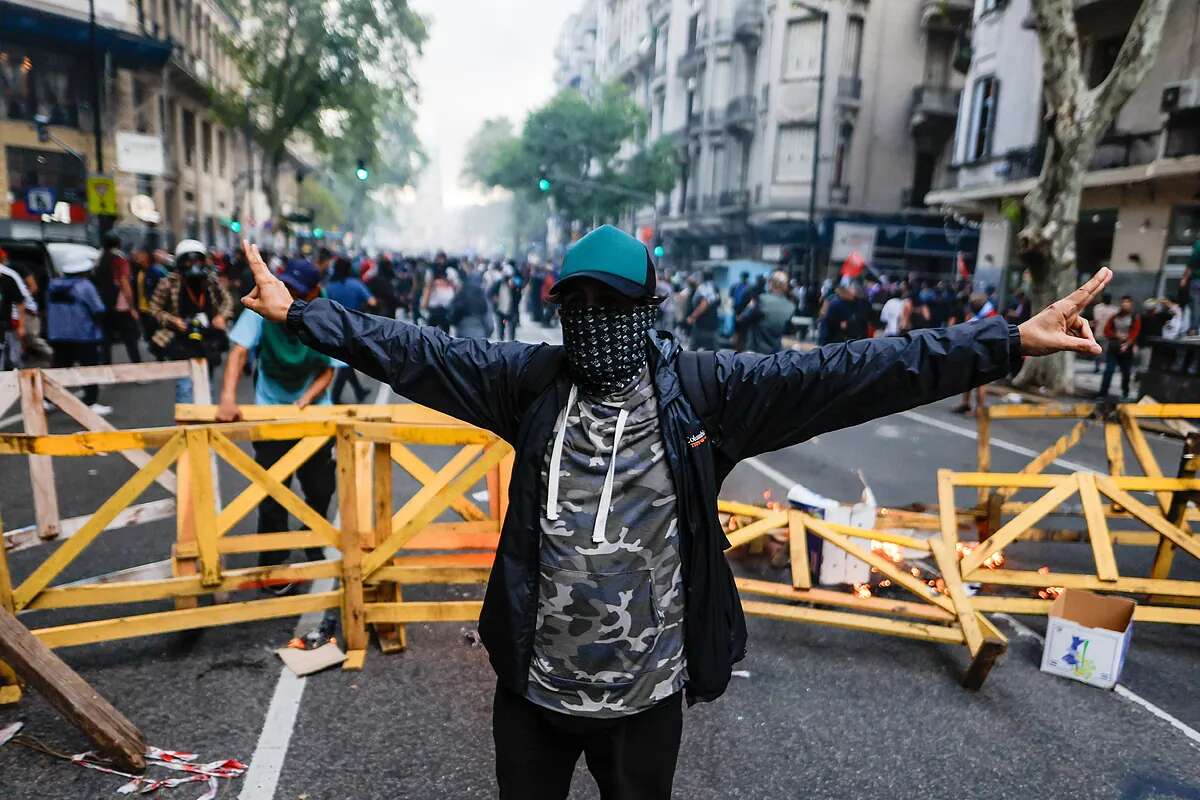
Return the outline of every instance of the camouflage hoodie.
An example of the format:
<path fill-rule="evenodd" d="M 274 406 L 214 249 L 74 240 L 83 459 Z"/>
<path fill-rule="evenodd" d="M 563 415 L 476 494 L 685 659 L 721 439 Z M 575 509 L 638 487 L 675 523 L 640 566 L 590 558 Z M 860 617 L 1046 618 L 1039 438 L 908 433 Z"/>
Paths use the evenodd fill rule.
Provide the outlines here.
<path fill-rule="evenodd" d="M 682 689 L 684 682 L 684 598 L 678 542 L 676 496 L 661 437 L 655 393 L 648 367 L 629 388 L 602 400 L 586 399 L 573 387 L 544 460 L 543 473 L 548 498 L 541 520 L 538 616 L 526 695 L 533 703 L 561 712 L 598 717 L 613 717 L 636 713 Z"/>

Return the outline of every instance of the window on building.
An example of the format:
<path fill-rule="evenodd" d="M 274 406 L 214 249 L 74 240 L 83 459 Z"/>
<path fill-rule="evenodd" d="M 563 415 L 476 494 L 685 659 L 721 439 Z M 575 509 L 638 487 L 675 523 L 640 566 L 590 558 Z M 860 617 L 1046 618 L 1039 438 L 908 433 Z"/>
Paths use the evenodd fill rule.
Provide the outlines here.
<path fill-rule="evenodd" d="M 838 127 L 838 132 L 835 151 L 832 178 L 832 186 L 846 186 L 849 153 L 853 134 L 853 125 L 846 123 Z"/>
<path fill-rule="evenodd" d="M 72 204 L 82 204 L 86 203 L 85 188 L 86 173 L 83 166 L 75 156 L 64 153 L 9 146 L 5 148 L 8 177 L 8 192 L 15 198 L 24 199 L 26 189 L 36 186 L 44 186 L 54 189 L 60 200 Z"/>
<path fill-rule="evenodd" d="M 201 136 L 202 170 L 206 173 L 211 173 L 212 163 L 212 124 L 206 121 L 202 123 Z"/>
<path fill-rule="evenodd" d="M 726 190 L 726 150 L 723 144 L 715 144 L 712 148 L 711 152 L 712 164 L 712 181 L 710 190 L 710 194 L 717 195 Z"/>
<path fill-rule="evenodd" d="M 136 174 L 136 194 L 151 196 L 152 198 L 154 187 L 153 176 L 144 174 Z"/>
<path fill-rule="evenodd" d="M 185 109 L 182 113 L 182 118 L 181 122 L 183 143 L 184 159 L 185 166 L 192 167 L 195 163 L 196 137 L 196 120 L 195 113 Z"/>
<path fill-rule="evenodd" d="M 668 25 L 664 24 L 657 29 L 655 47 L 655 67 L 656 71 L 662 71 L 666 69 L 668 55 L 669 29 Z"/>
<path fill-rule="evenodd" d="M 217 154 L 218 174 L 222 177 L 226 176 L 227 164 L 227 136 L 225 130 L 219 130 L 217 134 L 217 140 L 216 144 L 217 150 Z"/>
<path fill-rule="evenodd" d="M 822 21 L 818 16 L 789 21 L 785 33 L 783 80 L 797 80 L 818 78 L 820 66 L 819 62 Z"/>
<path fill-rule="evenodd" d="M 42 114 L 49 116 L 51 124 L 77 127 L 80 123 L 80 116 L 90 112 L 81 78 L 87 71 L 82 60 L 76 57 L 35 48 L 14 46 L 0 43 L 0 119 L 32 120 L 35 115 Z"/>
<path fill-rule="evenodd" d="M 847 20 L 841 70 L 841 76 L 849 78 L 859 78 L 861 70 L 861 62 L 864 25 L 864 20 L 861 16 L 851 15 Z"/>
<path fill-rule="evenodd" d="M 699 38 L 700 22 L 700 14 L 695 14 L 689 18 L 688 23 L 687 49 L 689 52 L 695 50 L 697 46 Z"/>
<path fill-rule="evenodd" d="M 788 125 L 779 127 L 774 162 L 774 181 L 788 183 L 810 182 L 811 178 L 812 163 L 815 138 L 815 127 L 811 125 Z"/>
<path fill-rule="evenodd" d="M 973 87 L 964 160 L 970 162 L 991 157 L 999 84 L 994 76 L 987 76 L 978 79 Z"/>

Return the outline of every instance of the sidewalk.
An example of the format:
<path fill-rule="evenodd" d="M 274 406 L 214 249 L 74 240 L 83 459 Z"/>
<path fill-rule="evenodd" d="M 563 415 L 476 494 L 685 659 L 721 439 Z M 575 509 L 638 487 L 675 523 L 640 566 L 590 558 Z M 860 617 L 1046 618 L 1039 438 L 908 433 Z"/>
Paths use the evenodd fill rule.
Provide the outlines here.
<path fill-rule="evenodd" d="M 556 345 L 562 345 L 562 335 L 561 328 L 557 326 L 551 327 L 546 327 L 530 321 L 523 320 L 518 324 L 516 335 L 517 340 L 528 343 L 546 343 Z"/>

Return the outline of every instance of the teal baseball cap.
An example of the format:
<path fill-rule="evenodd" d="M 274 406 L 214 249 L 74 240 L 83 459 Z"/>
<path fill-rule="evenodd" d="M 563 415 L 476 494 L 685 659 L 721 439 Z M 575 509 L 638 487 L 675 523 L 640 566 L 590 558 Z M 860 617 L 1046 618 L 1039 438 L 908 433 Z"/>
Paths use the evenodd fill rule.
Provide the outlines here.
<path fill-rule="evenodd" d="M 563 291 L 584 278 L 598 281 L 632 299 L 652 303 L 661 302 L 663 298 L 656 295 L 656 274 L 649 252 L 642 242 L 617 228 L 607 224 L 594 229 L 571 246 L 564 257 L 559 278 L 551 289 L 550 296 L 557 301 Z"/>

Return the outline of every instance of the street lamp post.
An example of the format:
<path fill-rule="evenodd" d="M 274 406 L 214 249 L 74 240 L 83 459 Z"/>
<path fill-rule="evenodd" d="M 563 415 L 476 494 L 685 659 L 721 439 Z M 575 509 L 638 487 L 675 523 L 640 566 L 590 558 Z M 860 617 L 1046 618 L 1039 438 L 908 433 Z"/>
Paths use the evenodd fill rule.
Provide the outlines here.
<path fill-rule="evenodd" d="M 808 217 L 808 268 L 807 282 L 812 283 L 815 279 L 817 268 L 817 236 L 815 220 L 823 117 L 824 91 L 826 79 L 826 64 L 829 14 L 826 10 L 798 0 L 792 0 L 791 7 L 802 9 L 819 18 L 821 22 L 821 38 L 817 89 L 816 110 Z"/>

